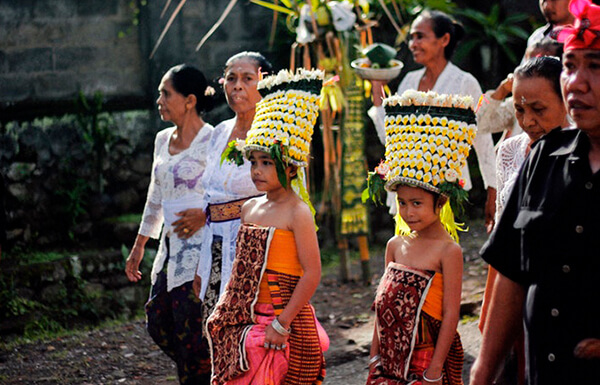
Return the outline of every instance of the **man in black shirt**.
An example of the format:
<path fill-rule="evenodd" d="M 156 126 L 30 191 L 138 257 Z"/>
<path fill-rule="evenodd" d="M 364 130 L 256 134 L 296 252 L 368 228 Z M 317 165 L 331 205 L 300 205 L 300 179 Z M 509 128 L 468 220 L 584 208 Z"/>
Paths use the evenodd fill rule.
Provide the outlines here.
<path fill-rule="evenodd" d="M 565 45 L 561 83 L 565 104 L 578 129 L 552 131 L 533 145 L 498 224 L 482 251 L 482 257 L 499 271 L 484 332 L 480 354 L 471 371 L 471 385 L 492 384 L 499 364 L 512 344 L 522 322 L 525 329 L 526 379 L 529 385 L 568 384 L 600 384 L 600 237 L 600 37 L 600 7 L 593 5 L 587 0 L 572 0 L 571 11 L 577 19 L 575 28 L 564 29 L 558 37 Z"/>

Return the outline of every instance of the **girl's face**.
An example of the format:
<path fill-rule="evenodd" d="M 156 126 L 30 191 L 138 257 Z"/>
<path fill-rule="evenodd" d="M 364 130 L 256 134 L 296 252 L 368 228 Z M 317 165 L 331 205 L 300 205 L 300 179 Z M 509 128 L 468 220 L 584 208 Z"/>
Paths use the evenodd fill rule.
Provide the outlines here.
<path fill-rule="evenodd" d="M 448 45 L 450 37 L 447 33 L 441 37 L 437 37 L 433 29 L 432 21 L 428 18 L 418 17 L 412 24 L 410 30 L 410 37 L 409 48 L 412 53 L 415 62 L 427 66 L 427 64 L 436 60 L 444 56 L 444 48 Z"/>
<path fill-rule="evenodd" d="M 396 191 L 398 202 L 398 206 L 400 215 L 412 231 L 420 231 L 439 221 L 438 211 L 434 206 L 434 195 L 418 187 L 412 187 L 404 185 L 400 185 Z"/>
<path fill-rule="evenodd" d="M 168 74 L 162 77 L 162 79 L 158 89 L 159 95 L 158 99 L 156 101 L 161 120 L 175 123 L 177 125 L 183 118 L 186 113 L 186 106 L 187 98 L 173 88 L 172 81 Z"/>
<path fill-rule="evenodd" d="M 513 101 L 517 120 L 521 128 L 525 131 L 532 141 L 539 139 L 543 135 L 560 126 L 565 122 L 566 114 L 566 110 L 561 96 L 556 94 L 554 88 L 549 80 L 541 77 L 521 78 L 517 76 L 514 78 L 513 87 Z"/>
<path fill-rule="evenodd" d="M 236 60 L 226 68 L 223 87 L 225 91 L 227 102 L 232 110 L 237 114 L 250 111 L 254 111 L 257 102 L 261 100 L 261 96 L 257 89 L 258 79 L 259 81 L 258 69 L 254 60 L 247 58 L 241 58 Z"/>
<path fill-rule="evenodd" d="M 253 151 L 249 158 L 251 165 L 251 178 L 256 188 L 260 191 L 269 192 L 280 189 L 284 189 L 278 178 L 275 162 L 268 153 L 260 151 Z M 287 167 L 285 171 L 289 182 L 290 177 L 291 167 Z"/>

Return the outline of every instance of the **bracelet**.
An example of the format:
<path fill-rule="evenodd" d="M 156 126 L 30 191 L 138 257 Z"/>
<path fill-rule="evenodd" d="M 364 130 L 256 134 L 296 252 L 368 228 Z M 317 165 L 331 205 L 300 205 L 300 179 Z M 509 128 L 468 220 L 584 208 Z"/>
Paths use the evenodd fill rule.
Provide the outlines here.
<path fill-rule="evenodd" d="M 424 381 L 431 383 L 434 383 L 439 381 L 442 380 L 443 376 L 443 372 L 442 372 L 439 378 L 435 379 L 431 379 L 426 376 L 427 369 L 426 368 L 423 372 L 422 376 Z"/>
<path fill-rule="evenodd" d="M 379 354 L 378 354 L 374 355 L 374 356 L 370 358 L 369 362 L 369 366 L 373 365 L 372 364 L 377 362 L 381 360 L 381 358 Z"/>
<path fill-rule="evenodd" d="M 276 317 L 272 322 L 271 325 L 276 332 L 284 336 L 286 336 L 290 334 L 291 332 L 291 328 L 289 329 L 285 329 L 278 320 Z"/>

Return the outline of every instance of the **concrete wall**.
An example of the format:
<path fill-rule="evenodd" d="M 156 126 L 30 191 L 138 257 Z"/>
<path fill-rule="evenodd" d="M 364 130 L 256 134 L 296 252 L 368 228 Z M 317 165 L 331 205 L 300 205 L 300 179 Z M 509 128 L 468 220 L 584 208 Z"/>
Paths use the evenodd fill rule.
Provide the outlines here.
<path fill-rule="evenodd" d="M 218 18 L 229 0 L 188 0 L 152 60 L 149 55 L 163 28 L 179 1 L 173 1 L 162 20 L 160 15 L 166 1 L 148 1 L 145 6 L 134 0 L 0 0 L 0 106 L 0 121 L 31 118 L 35 116 L 66 113 L 72 110 L 74 98 L 80 90 L 88 96 L 100 90 L 106 98 L 105 108 L 112 110 L 152 108 L 160 78 L 169 67 L 185 61 L 196 65 L 204 71 L 208 78 L 215 79 L 220 75 L 225 60 L 231 55 L 243 49 L 266 50 L 270 25 L 271 12 L 240 0 L 227 20 L 200 52 L 193 51 L 203 35 Z"/>

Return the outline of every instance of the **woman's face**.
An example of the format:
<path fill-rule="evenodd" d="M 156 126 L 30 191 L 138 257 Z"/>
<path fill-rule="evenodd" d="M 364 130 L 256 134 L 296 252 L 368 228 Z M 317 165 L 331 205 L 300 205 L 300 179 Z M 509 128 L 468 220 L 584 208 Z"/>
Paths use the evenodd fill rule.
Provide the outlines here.
<path fill-rule="evenodd" d="M 449 44 L 450 35 L 447 33 L 438 38 L 434 33 L 432 21 L 428 18 L 418 17 L 412 24 L 410 30 L 410 37 L 409 48 L 416 63 L 426 66 L 430 63 L 444 57 L 444 48 Z"/>
<path fill-rule="evenodd" d="M 258 69 L 254 60 L 247 58 L 240 58 L 232 63 L 226 68 L 223 87 L 225 91 L 227 102 L 231 109 L 237 114 L 250 111 L 254 111 L 257 102 L 261 100 L 261 96 L 256 88 L 259 80 Z"/>
<path fill-rule="evenodd" d="M 554 88 L 549 80 L 541 77 L 523 78 L 516 76 L 513 83 L 513 100 L 517 121 L 521 127 L 533 141 L 538 139 L 543 135 L 560 126 L 565 122 L 566 114 L 566 109 L 563 103 L 561 96 L 557 94 Z"/>
<path fill-rule="evenodd" d="M 169 74 L 166 74 L 162 79 L 158 89 L 159 95 L 158 99 L 156 101 L 161 118 L 160 120 L 174 122 L 177 126 L 186 113 L 186 106 L 187 98 L 183 95 L 175 90 L 172 84 L 172 81 Z"/>

